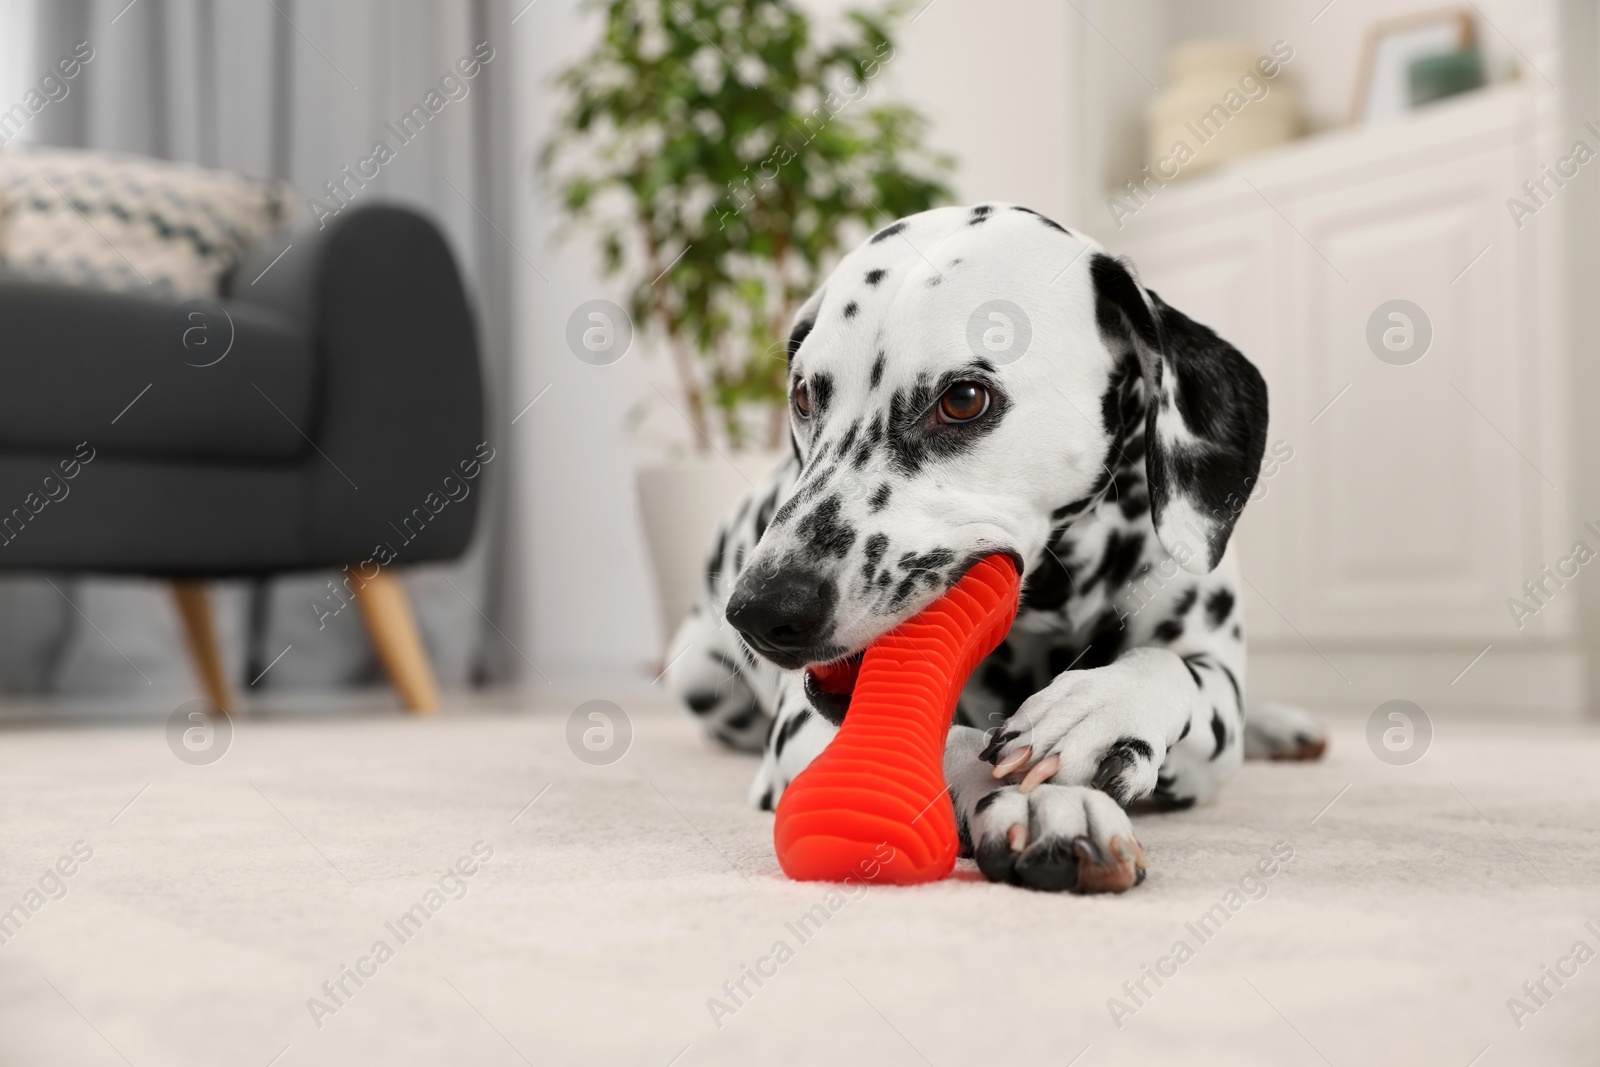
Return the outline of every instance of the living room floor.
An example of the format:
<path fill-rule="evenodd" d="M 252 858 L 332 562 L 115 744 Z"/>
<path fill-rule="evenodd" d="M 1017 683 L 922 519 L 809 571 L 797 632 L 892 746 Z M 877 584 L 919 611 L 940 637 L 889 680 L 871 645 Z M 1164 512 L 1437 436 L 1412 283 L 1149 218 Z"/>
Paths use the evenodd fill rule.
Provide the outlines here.
<path fill-rule="evenodd" d="M 471 703 L 424 721 L 386 712 L 244 718 L 220 762 L 194 767 L 173 757 L 164 722 L 10 726 L 0 756 L 0 909 L 22 901 L 25 918 L 0 949 L 0 1064 L 646 1064 L 1075 1064 L 1554 1064 L 1595 1063 L 1600 966 L 1573 945 L 1600 946 L 1600 730 L 1438 720 L 1431 752 L 1413 767 L 1386 766 L 1366 749 L 1363 717 L 1337 718 L 1329 756 L 1318 765 L 1248 764 L 1215 806 L 1135 821 L 1152 865 L 1147 883 L 1122 897 L 1050 896 L 984 882 L 969 862 L 936 886 L 838 891 L 783 879 L 771 850 L 771 817 L 743 804 L 754 761 L 710 748 L 686 715 L 656 695 L 624 699 L 634 734 L 630 751 L 611 766 L 587 766 L 568 749 L 567 715 L 583 698 Z M 1275 848 L 1293 858 L 1237 892 Z M 1521 985 L 1542 979 L 1547 993 L 1534 1000 Z M 1577 972 L 1556 984 L 1541 966 Z"/>

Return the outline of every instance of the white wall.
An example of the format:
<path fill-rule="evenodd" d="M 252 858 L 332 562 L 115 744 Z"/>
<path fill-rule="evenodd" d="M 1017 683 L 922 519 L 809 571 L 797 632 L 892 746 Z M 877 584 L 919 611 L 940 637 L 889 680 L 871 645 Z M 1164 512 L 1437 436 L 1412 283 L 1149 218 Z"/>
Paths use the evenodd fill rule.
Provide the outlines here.
<path fill-rule="evenodd" d="M 519 300 L 513 341 L 517 355 L 511 410 L 518 410 L 548 384 L 551 389 L 515 426 L 520 502 L 520 628 L 514 639 L 546 676 L 576 681 L 619 670 L 641 673 L 660 651 L 650 578 L 638 525 L 632 475 L 638 454 L 627 425 L 630 408 L 653 393 L 651 379 L 669 389 L 669 367 L 635 350 L 614 366 L 598 368 L 580 363 L 564 346 L 565 320 L 576 305 L 595 297 L 617 298 L 618 289 L 598 279 L 595 256 L 582 234 L 563 244 L 554 238 L 558 219 L 547 191 L 518 195 L 511 237 L 521 254 L 513 259 Z M 878 91 L 915 104 L 934 121 L 934 145 L 960 157 L 953 183 L 961 200 L 1012 199 L 1070 220 L 1075 197 L 1072 116 L 1075 69 L 1068 56 L 1081 29 L 1071 8 L 1041 0 L 978 3 L 937 0 L 902 32 L 902 44 Z M 518 18 L 510 38 L 517 79 L 516 156 L 525 163 L 519 177 L 534 191 L 531 163 L 556 111 L 550 75 L 586 51 L 593 31 L 573 0 L 541 0 Z M 811 7 L 826 21 L 846 5 L 834 0 L 817 0 Z"/>

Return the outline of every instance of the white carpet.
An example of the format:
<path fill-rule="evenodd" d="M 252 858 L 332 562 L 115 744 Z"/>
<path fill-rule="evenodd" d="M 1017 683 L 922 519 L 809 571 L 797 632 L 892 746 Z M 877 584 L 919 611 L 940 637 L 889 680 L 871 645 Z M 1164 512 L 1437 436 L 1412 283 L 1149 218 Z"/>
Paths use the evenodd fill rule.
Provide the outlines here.
<path fill-rule="evenodd" d="M 1358 718 L 1339 722 L 1330 757 L 1318 766 L 1248 764 L 1217 806 L 1135 823 L 1153 865 L 1147 884 L 1122 897 L 1045 896 L 982 882 L 967 863 L 950 882 L 916 889 L 877 888 L 842 904 L 804 942 L 789 926 L 827 898 L 824 887 L 786 882 L 775 867 L 768 817 L 741 803 L 752 762 L 708 748 L 685 716 L 661 703 L 632 699 L 633 749 L 615 766 L 587 767 L 567 749 L 564 726 L 576 699 L 513 712 L 479 708 L 418 722 L 391 713 L 244 722 L 226 757 L 210 767 L 185 766 L 168 751 L 162 725 L 7 727 L 0 753 L 0 910 L 23 897 L 81 839 L 94 853 L 0 950 L 0 1063 L 113 1065 L 502 1064 L 937 1064 L 1421 1064 L 1592 1064 L 1600 1062 L 1600 960 L 1587 962 L 1517 1028 L 1506 1001 L 1581 940 L 1600 951 L 1600 836 L 1600 733 L 1592 729 L 1437 722 L 1432 751 L 1415 767 L 1387 767 L 1367 751 Z M 481 840 L 494 854 L 403 944 L 388 927 Z M 1283 840 L 1294 858 L 1204 944 L 1189 929 Z M 320 988 L 382 939 L 395 953 L 337 1005 Z M 1138 1004 L 1121 989 L 1183 939 L 1194 954 Z M 737 1001 L 722 990 L 783 940 L 794 955 Z M 1115 995 L 1137 1011 L 1114 1024 L 1107 1000 Z M 714 996 L 736 1011 L 715 1022 L 706 1002 Z M 337 1008 L 314 1023 L 308 999 Z"/>

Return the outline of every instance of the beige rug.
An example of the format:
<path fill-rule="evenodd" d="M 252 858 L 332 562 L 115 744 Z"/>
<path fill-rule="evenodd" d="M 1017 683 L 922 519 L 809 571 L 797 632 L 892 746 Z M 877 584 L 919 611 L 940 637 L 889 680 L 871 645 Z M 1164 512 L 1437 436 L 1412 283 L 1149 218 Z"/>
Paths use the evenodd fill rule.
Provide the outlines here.
<path fill-rule="evenodd" d="M 635 736 L 620 763 L 590 767 L 567 746 L 567 714 L 582 698 L 465 709 L 421 722 L 391 713 L 244 721 L 220 762 L 191 767 L 170 751 L 162 724 L 7 727 L 0 749 L 0 910 L 19 902 L 0 946 L 0 1064 L 59 1065 L 556 1064 L 934 1064 L 1332 1064 L 1547 1065 L 1600 1063 L 1600 960 L 1569 955 L 1578 941 L 1600 952 L 1600 736 L 1594 729 L 1439 722 L 1429 755 L 1409 768 L 1384 765 L 1365 747 L 1361 719 L 1340 720 L 1329 759 L 1319 766 L 1248 765 L 1218 806 L 1136 822 L 1153 865 L 1148 883 L 1122 898 L 1054 897 L 983 883 L 966 863 L 953 881 L 916 889 L 873 888 L 852 898 L 781 878 L 770 847 L 770 817 L 742 806 L 752 762 L 705 746 L 686 717 L 654 697 L 624 699 Z M 1274 848 L 1293 857 L 1259 877 Z"/>

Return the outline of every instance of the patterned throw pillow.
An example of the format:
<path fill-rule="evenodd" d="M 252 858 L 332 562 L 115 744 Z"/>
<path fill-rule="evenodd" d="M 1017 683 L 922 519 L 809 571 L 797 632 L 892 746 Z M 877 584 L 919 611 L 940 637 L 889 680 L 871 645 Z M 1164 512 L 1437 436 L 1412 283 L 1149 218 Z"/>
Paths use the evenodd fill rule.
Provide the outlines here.
<path fill-rule="evenodd" d="M 17 146 L 0 149 L 0 261 L 9 271 L 37 279 L 172 298 L 215 296 L 223 276 L 285 219 L 290 191 L 280 183 L 230 172 L 141 157 L 48 147 Z"/>

